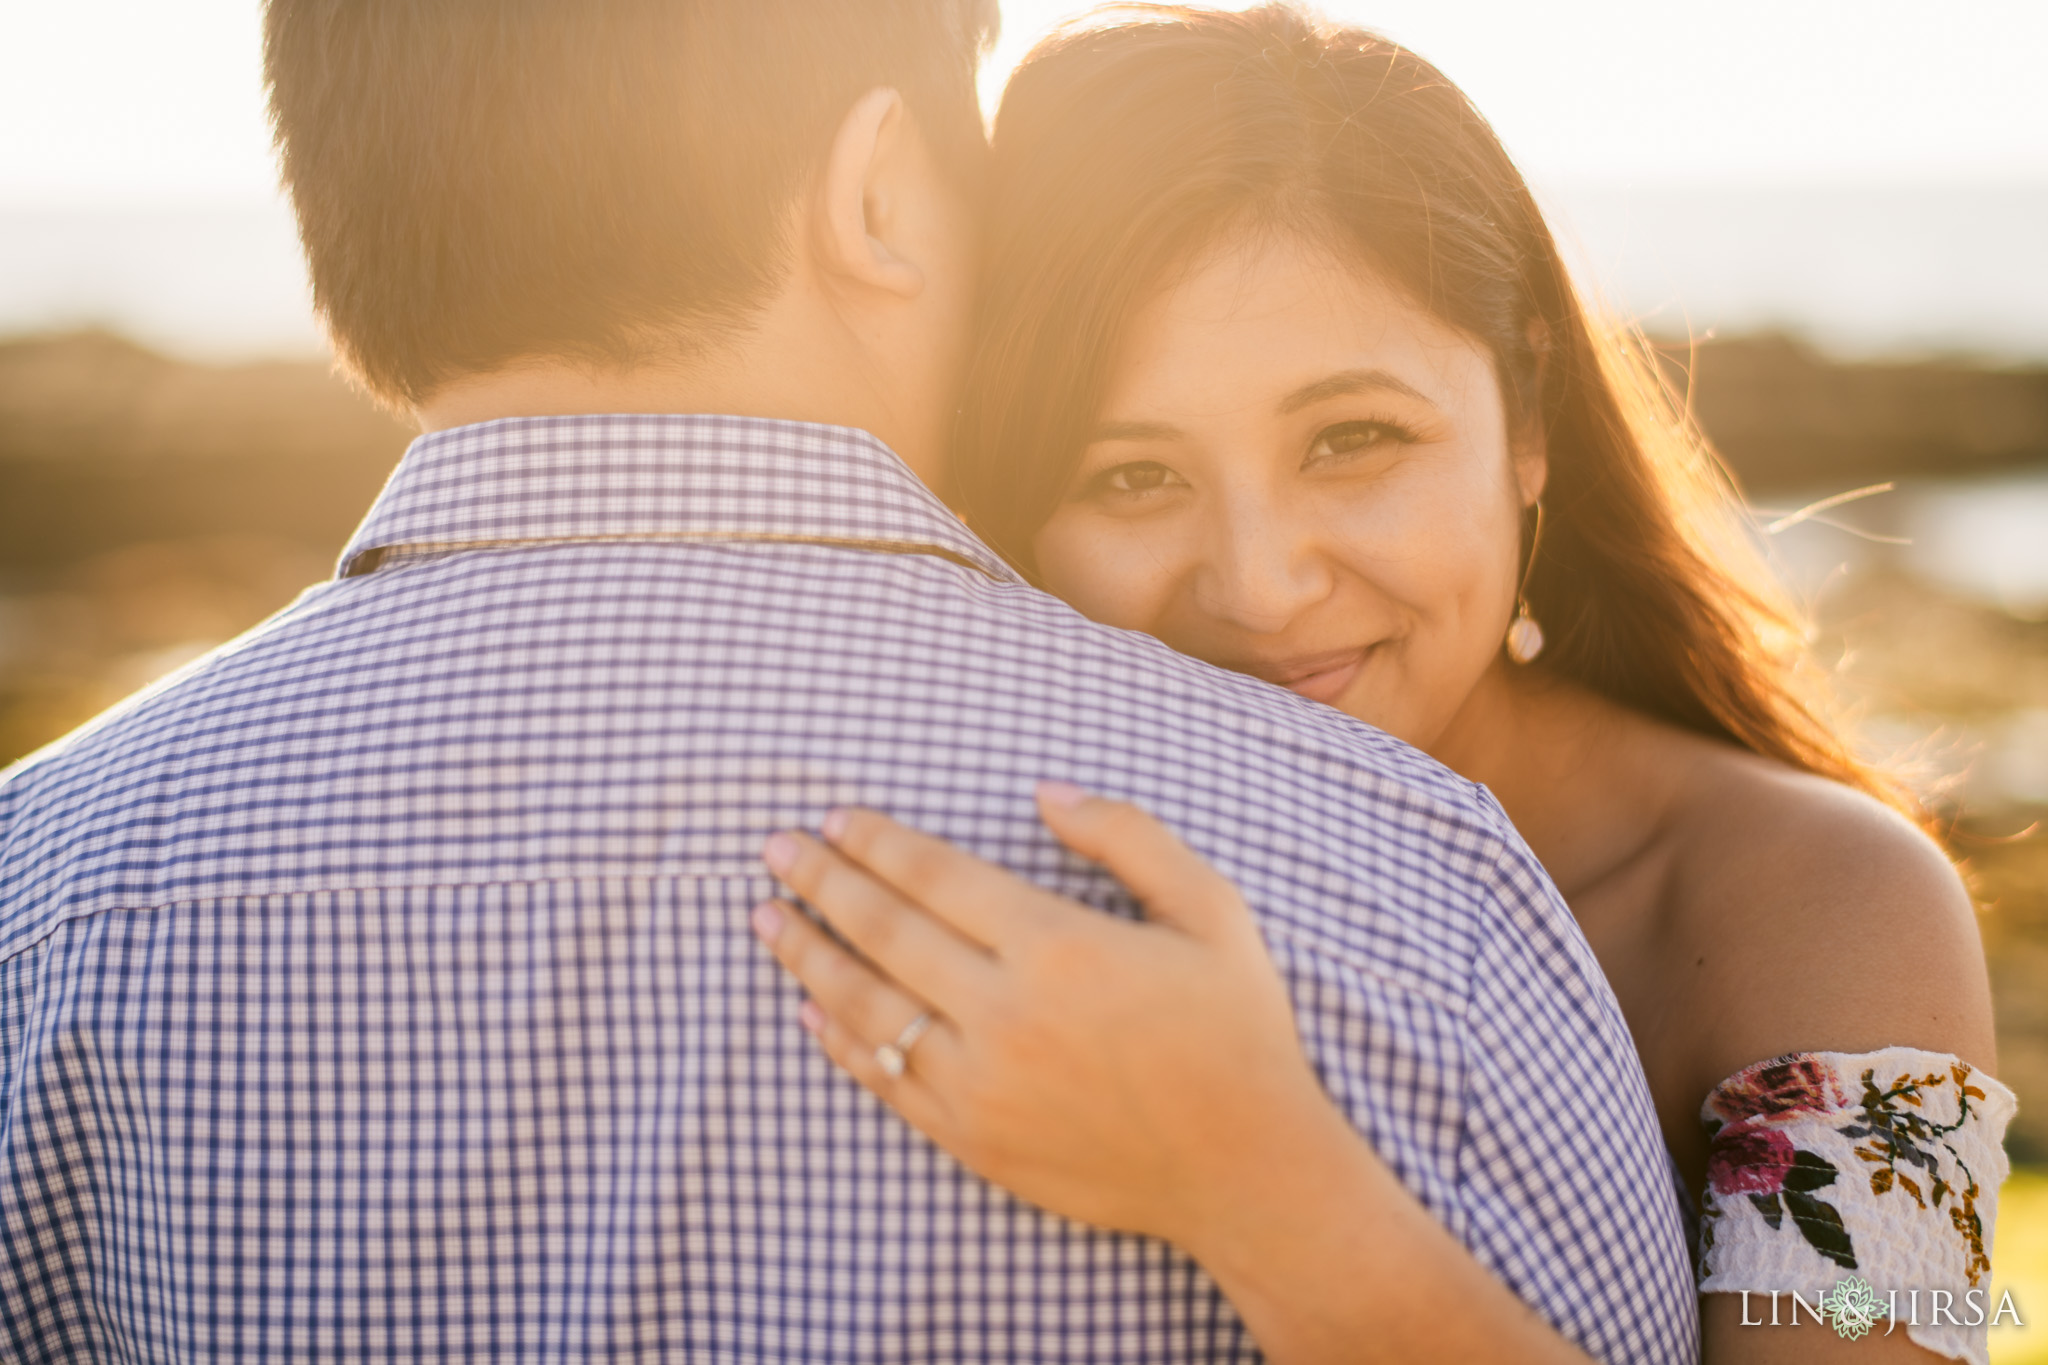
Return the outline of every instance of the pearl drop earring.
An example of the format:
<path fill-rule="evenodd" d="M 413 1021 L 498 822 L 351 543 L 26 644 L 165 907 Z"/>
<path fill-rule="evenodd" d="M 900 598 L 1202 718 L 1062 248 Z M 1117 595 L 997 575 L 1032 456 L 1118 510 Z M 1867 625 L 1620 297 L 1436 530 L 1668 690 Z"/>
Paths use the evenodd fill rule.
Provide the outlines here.
<path fill-rule="evenodd" d="M 1517 613 L 1505 634 L 1504 647 L 1510 659 L 1518 665 L 1526 665 L 1538 657 L 1545 646 L 1545 638 L 1541 627 L 1531 615 L 1526 593 L 1541 540 L 1543 525 L 1543 508 L 1540 499 L 1534 504 L 1535 522 L 1526 564 L 1517 595 Z"/>

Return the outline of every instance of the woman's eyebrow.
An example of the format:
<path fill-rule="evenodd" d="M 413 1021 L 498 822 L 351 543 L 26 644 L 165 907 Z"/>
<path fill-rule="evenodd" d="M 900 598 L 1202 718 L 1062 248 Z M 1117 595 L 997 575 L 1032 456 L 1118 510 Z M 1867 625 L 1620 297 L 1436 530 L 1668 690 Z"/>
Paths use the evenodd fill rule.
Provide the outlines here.
<path fill-rule="evenodd" d="M 1422 402 L 1430 401 L 1423 393 L 1385 370 L 1367 368 L 1337 372 L 1299 388 L 1283 400 L 1277 409 L 1280 415 L 1288 415 L 1326 399 L 1375 390 L 1391 391 Z"/>
<path fill-rule="evenodd" d="M 1186 435 L 1181 429 L 1170 424 L 1157 422 L 1119 421 L 1100 424 L 1091 431 L 1088 438 L 1090 443 L 1117 440 L 1174 440 Z"/>

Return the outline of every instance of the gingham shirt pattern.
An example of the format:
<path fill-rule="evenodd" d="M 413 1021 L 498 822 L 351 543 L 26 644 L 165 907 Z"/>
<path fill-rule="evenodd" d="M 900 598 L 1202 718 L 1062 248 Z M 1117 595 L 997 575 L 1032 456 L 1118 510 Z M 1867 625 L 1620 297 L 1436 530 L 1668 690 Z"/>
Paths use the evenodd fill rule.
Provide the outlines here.
<path fill-rule="evenodd" d="M 851 801 L 878 806 L 1115 914 L 1132 908 L 1108 878 L 1059 849 L 1034 818 L 1032 783 L 1055 776 L 1149 805 L 1246 890 L 1295 997 L 1303 1039 L 1330 1092 L 1418 1198 L 1513 1288 L 1601 1360 L 1695 1360 L 1695 1296 L 1667 1163 L 1639 1067 L 1612 997 L 1566 911 L 1491 799 L 1418 754 L 1327 709 L 1088 621 L 1018 581 L 872 437 L 841 429 L 726 417 L 507 419 L 417 441 L 344 557 L 345 576 L 0 779 L 0 1359 L 36 1361 L 1225 1361 L 1257 1352 L 1207 1276 L 1169 1247 L 1073 1225 L 1023 1205 L 967 1174 L 831 1068 L 794 1023 L 797 992 L 746 931 L 746 911 L 772 888 L 755 856 L 765 834 Z"/>

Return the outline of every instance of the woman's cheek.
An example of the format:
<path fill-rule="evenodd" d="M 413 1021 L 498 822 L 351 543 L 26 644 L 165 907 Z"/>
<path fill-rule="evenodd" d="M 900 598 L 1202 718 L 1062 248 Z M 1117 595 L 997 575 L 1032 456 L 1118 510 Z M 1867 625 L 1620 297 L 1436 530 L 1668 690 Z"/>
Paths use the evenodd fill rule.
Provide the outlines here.
<path fill-rule="evenodd" d="M 1384 489 L 1338 502 L 1323 538 L 1353 574 L 1406 616 L 1432 616 L 1446 596 L 1458 594 L 1461 579 L 1472 571 L 1464 556 L 1470 549 L 1455 529 L 1456 511 L 1447 527 L 1446 510 L 1420 490 Z"/>
<path fill-rule="evenodd" d="M 1342 525 L 1333 529 L 1332 540 L 1348 547 L 1357 569 L 1408 612 L 1456 632 L 1474 628 L 1475 609 L 1490 606 L 1513 574 L 1517 531 L 1511 494 L 1491 472 L 1504 467 L 1504 458 L 1458 446 L 1410 462 L 1341 507 Z"/>
<path fill-rule="evenodd" d="M 1384 612 L 1395 638 L 1391 658 L 1358 700 L 1381 714 L 1367 718 L 1393 731 L 1428 731 L 1433 719 L 1424 713 L 1458 705 L 1497 650 L 1511 607 L 1513 566 L 1500 542 L 1513 535 L 1475 514 L 1471 502 L 1455 497 L 1431 497 L 1419 489 L 1413 497 L 1381 499 L 1357 510 L 1331 532 L 1331 541 L 1343 545 L 1346 568 Z M 1402 734 L 1413 743 L 1419 734 Z"/>
<path fill-rule="evenodd" d="M 1059 514 L 1042 530 L 1033 547 L 1045 587 L 1091 619 L 1120 628 L 1144 630 L 1159 615 L 1170 592 L 1172 571 L 1163 554 L 1168 540 L 1147 528 L 1118 519 L 1067 512 Z"/>

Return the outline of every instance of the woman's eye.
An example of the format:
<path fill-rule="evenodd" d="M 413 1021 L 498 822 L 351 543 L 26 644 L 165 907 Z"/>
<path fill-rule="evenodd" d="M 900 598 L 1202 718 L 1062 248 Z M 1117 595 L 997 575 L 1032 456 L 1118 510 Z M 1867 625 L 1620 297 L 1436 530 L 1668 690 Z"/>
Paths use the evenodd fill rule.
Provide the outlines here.
<path fill-rule="evenodd" d="M 1153 462 L 1134 462 L 1118 466 L 1105 472 L 1102 478 L 1103 485 L 1113 492 L 1130 494 L 1150 492 L 1166 486 L 1173 474 L 1166 466 Z"/>
<path fill-rule="evenodd" d="M 1354 421 L 1334 425 L 1319 432 L 1309 452 L 1312 457 L 1341 456 L 1412 441 L 1413 435 L 1390 423 L 1377 421 Z"/>
<path fill-rule="evenodd" d="M 1077 500 L 1092 502 L 1105 509 L 1126 513 L 1149 512 L 1160 505 L 1158 500 L 1173 490 L 1188 488 L 1187 481 L 1169 466 L 1155 461 L 1136 460 L 1101 468 L 1084 476 L 1072 496 Z"/>

